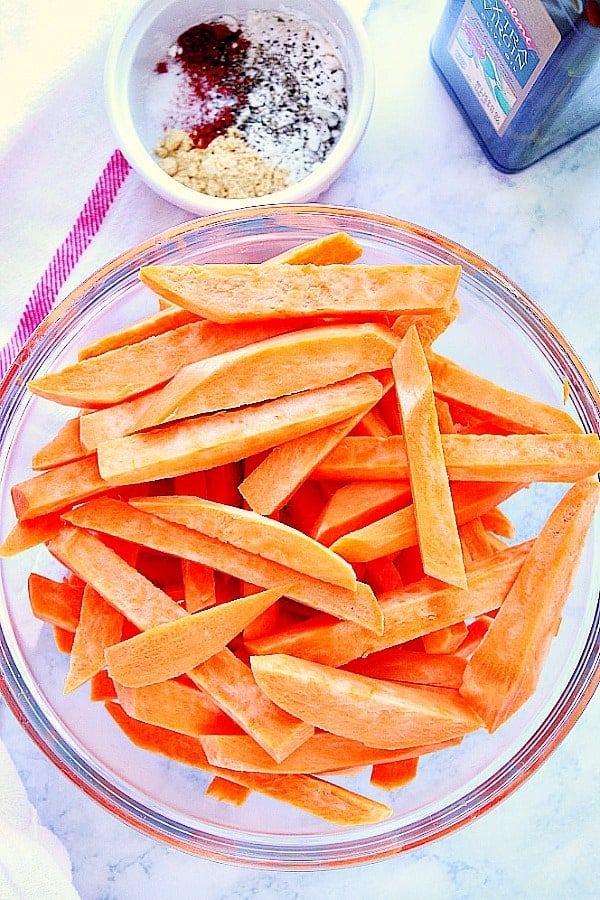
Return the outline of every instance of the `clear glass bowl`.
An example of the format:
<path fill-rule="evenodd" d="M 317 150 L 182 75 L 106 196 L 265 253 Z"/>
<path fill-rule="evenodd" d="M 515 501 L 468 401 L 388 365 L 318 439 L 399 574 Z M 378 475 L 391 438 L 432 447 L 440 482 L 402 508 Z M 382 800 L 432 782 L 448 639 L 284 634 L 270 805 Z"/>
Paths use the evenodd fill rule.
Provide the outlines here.
<path fill-rule="evenodd" d="M 378 825 L 340 829 L 255 794 L 239 809 L 203 796 L 209 776 L 133 747 L 108 717 L 102 705 L 91 703 L 85 686 L 67 697 L 61 693 L 68 660 L 55 649 L 51 629 L 32 618 L 27 597 L 26 576 L 33 570 L 56 577 L 61 571 L 43 547 L 1 562 L 0 685 L 6 700 L 30 736 L 68 777 L 102 806 L 141 831 L 184 850 L 231 863 L 270 868 L 303 869 L 371 861 L 433 840 L 467 823 L 505 798 L 556 748 L 589 702 L 600 678 L 599 547 L 597 518 L 588 539 L 574 586 L 535 695 L 512 719 L 491 736 L 483 731 L 468 736 L 460 746 L 422 759 L 416 781 L 396 793 L 371 792 L 393 807 L 393 817 Z M 481 259 L 443 237 L 401 221 L 356 210 L 309 205 L 263 207 L 208 217 L 176 228 L 120 256 L 76 289 L 37 330 L 7 375 L 0 392 L 0 517 L 3 538 L 14 522 L 9 486 L 30 475 L 29 458 L 71 413 L 28 394 L 25 383 L 32 377 L 74 361 L 78 347 L 155 309 L 156 298 L 137 280 L 140 265 L 199 262 L 257 262 L 299 243 L 342 229 L 362 244 L 365 262 L 460 263 L 464 268 L 459 294 L 463 312 L 458 320 L 440 340 L 436 348 L 487 377 L 546 402 L 562 405 L 564 379 L 569 380 L 568 410 L 587 431 L 600 431 L 600 397 L 585 369 L 555 327 L 522 291 Z M 564 487 L 536 484 L 505 505 L 518 527 L 517 541 L 535 534 Z M 351 788 L 370 792 L 367 774 L 339 779 Z"/>

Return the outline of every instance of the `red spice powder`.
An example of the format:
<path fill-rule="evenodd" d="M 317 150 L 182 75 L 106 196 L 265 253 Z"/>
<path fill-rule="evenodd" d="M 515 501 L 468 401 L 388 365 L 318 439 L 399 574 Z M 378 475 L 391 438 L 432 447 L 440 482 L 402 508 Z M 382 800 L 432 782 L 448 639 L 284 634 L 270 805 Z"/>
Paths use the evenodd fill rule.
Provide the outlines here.
<path fill-rule="evenodd" d="M 186 122 L 182 124 L 196 146 L 204 149 L 216 137 L 226 132 L 235 122 L 245 106 L 251 85 L 247 75 L 243 74 L 243 65 L 250 43 L 239 30 L 232 31 L 225 23 L 202 23 L 192 27 L 180 35 L 176 44 L 175 64 L 180 66 L 186 78 L 189 110 L 186 115 Z M 155 67 L 158 73 L 167 71 L 167 62 L 161 62 Z"/>

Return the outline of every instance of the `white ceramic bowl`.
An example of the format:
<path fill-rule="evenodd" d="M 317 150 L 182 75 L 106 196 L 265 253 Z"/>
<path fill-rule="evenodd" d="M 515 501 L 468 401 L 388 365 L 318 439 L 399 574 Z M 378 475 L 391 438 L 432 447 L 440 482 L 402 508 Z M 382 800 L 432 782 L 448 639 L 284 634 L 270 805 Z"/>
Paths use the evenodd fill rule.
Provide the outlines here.
<path fill-rule="evenodd" d="M 226 3 L 214 0 L 138 0 L 128 7 L 113 35 L 106 60 L 105 89 L 108 114 L 118 143 L 127 160 L 148 186 L 165 199 L 190 212 L 199 215 L 273 203 L 294 203 L 314 200 L 336 179 L 355 151 L 367 127 L 374 99 L 374 72 L 369 42 L 361 22 L 346 4 L 346 0 L 303 0 L 301 6 L 276 0 L 232 0 Z M 250 10 L 281 10 L 310 19 L 326 29 L 340 49 L 347 78 L 348 112 L 340 138 L 326 158 L 308 176 L 284 189 L 257 198 L 225 199 L 198 192 L 178 182 L 162 170 L 153 151 L 162 132 L 160 98 L 154 88 L 156 80 L 153 70 L 182 32 L 192 26 L 224 14 L 239 14 Z"/>

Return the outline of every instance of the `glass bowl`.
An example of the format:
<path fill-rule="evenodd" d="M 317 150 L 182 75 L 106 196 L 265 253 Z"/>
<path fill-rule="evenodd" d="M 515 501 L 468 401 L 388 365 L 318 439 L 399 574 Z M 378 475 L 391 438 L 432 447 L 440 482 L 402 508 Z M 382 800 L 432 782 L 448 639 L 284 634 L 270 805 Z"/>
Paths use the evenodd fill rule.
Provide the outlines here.
<path fill-rule="evenodd" d="M 51 629 L 32 618 L 27 597 L 26 578 L 31 570 L 57 577 L 61 571 L 43 547 L 1 561 L 1 602 L 0 685 L 8 703 L 27 732 L 53 762 L 89 796 L 130 825 L 175 847 L 225 862 L 269 868 L 304 869 L 368 862 L 429 842 L 467 823 L 501 801 L 532 774 L 564 737 L 587 705 L 598 683 L 600 551 L 597 517 L 592 527 L 570 597 L 535 695 L 492 736 L 483 731 L 468 736 L 460 746 L 422 758 L 416 781 L 390 794 L 369 789 L 368 774 L 342 777 L 339 782 L 390 804 L 394 814 L 381 824 L 341 829 L 254 794 L 240 809 L 203 796 L 209 776 L 134 747 L 109 718 L 101 704 L 90 702 L 85 686 L 65 698 L 62 689 L 68 659 L 56 650 Z M 306 240 L 343 229 L 364 247 L 364 262 L 459 263 L 464 268 L 459 293 L 463 313 L 438 342 L 435 348 L 505 386 L 562 406 L 564 379 L 570 384 L 566 408 L 588 433 L 600 431 L 600 397 L 584 367 L 550 321 L 521 290 L 483 260 L 445 238 L 408 223 L 358 210 L 309 205 L 259 207 L 211 216 L 168 231 L 115 259 L 73 292 L 36 331 L 7 374 L 0 393 L 0 466 L 2 539 L 14 522 L 9 486 L 31 474 L 29 459 L 71 413 L 27 393 L 27 380 L 75 360 L 78 347 L 155 309 L 157 299 L 137 280 L 140 265 L 215 262 L 258 262 Z M 517 541 L 534 535 L 565 487 L 536 484 L 505 504 L 518 529 Z"/>

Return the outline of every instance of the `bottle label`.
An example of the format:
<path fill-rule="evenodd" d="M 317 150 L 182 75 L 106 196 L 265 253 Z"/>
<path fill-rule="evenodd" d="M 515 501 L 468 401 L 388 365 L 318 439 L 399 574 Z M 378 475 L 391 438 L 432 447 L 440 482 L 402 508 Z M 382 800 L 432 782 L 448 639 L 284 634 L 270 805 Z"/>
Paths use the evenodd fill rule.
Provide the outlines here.
<path fill-rule="evenodd" d="M 560 32 L 540 0 L 466 0 L 459 16 L 448 45 L 449 52 L 497 133 L 501 136 L 524 101 L 561 39 Z"/>

